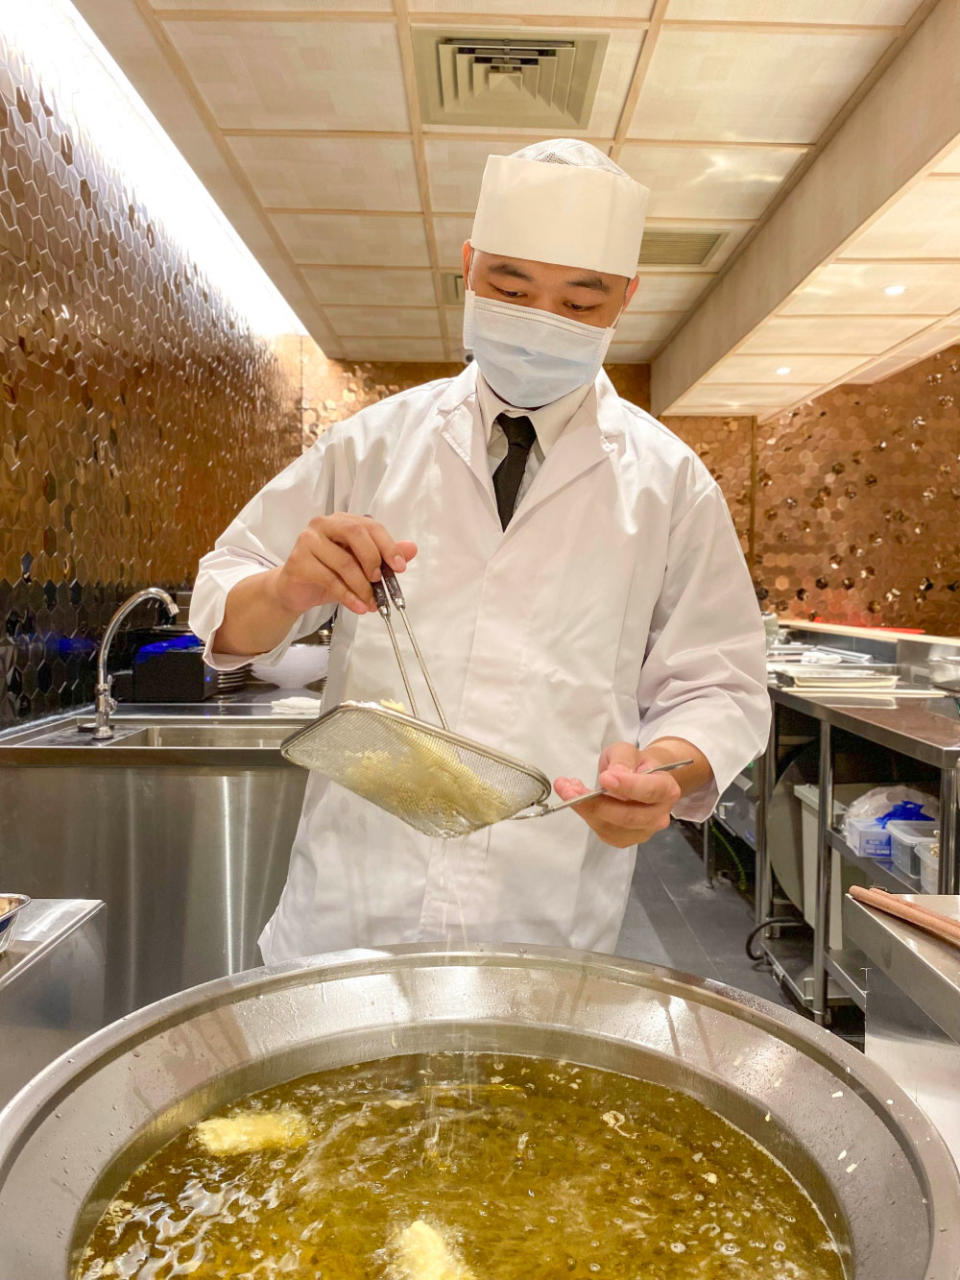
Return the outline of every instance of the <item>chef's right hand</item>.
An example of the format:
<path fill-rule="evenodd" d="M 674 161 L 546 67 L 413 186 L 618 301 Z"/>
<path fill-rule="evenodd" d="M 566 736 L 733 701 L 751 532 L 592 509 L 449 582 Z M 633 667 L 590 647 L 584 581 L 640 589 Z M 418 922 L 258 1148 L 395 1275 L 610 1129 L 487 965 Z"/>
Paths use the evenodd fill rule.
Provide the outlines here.
<path fill-rule="evenodd" d="M 395 541 L 382 525 L 368 516 L 338 512 L 327 516 L 315 517 L 299 536 L 291 554 L 279 570 L 274 584 L 277 602 L 288 612 L 299 615 L 314 607 L 337 603 L 358 614 L 377 610 L 370 583 L 379 580 L 381 560 L 401 574 L 417 553 L 417 546 L 411 541 Z"/>

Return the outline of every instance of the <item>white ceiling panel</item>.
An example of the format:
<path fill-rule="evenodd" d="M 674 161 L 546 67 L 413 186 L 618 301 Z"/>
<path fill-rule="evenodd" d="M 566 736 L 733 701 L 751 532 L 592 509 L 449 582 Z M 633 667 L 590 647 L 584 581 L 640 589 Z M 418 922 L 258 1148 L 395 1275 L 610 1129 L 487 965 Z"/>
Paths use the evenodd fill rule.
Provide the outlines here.
<path fill-rule="evenodd" d="M 644 362 L 649 360 L 657 349 L 659 342 L 613 342 L 610 347 L 606 362 L 611 364 Z"/>
<path fill-rule="evenodd" d="M 308 7 L 304 0 L 228 0 L 185 0 L 149 0 L 155 9 L 191 12 L 218 11 L 257 12 L 304 12 Z M 322 0 L 322 9 L 329 11 L 393 12 L 393 0 Z"/>
<path fill-rule="evenodd" d="M 361 267 L 302 267 L 301 271 L 314 297 L 321 303 L 352 303 L 360 305 L 432 305 L 436 299 L 430 270 L 365 269 Z"/>
<path fill-rule="evenodd" d="M 431 137 L 425 139 L 425 149 L 429 178 L 431 204 L 434 211 L 467 214 L 471 215 L 476 206 L 483 170 L 488 156 L 492 154 L 506 155 L 524 145 L 522 140 L 498 142 L 460 139 L 455 136 Z"/>
<path fill-rule="evenodd" d="M 945 315 L 956 309 L 960 294 L 960 262 L 933 266 L 911 263 L 851 263 L 835 262 L 821 269 L 812 281 L 796 292 L 779 310 L 782 315 L 822 314 L 829 315 Z M 885 287 L 905 285 L 904 293 L 890 298 L 884 293 Z"/>
<path fill-rule="evenodd" d="M 736 21 L 831 24 L 904 24 L 918 7 L 919 0 L 670 0 L 669 20 L 718 21 Z"/>
<path fill-rule="evenodd" d="M 896 258 L 960 258 L 960 176 L 928 179 L 900 198 L 897 203 L 857 237 L 839 258 Z"/>
<path fill-rule="evenodd" d="M 432 308 L 417 309 L 406 307 L 367 307 L 347 305 L 329 306 L 326 313 L 331 325 L 338 334 L 345 337 L 370 336 L 380 336 L 421 338 L 440 337 L 440 326 L 437 311 Z"/>
<path fill-rule="evenodd" d="M 295 262 L 335 265 L 429 266 L 429 255 L 422 222 L 418 217 L 402 217 L 324 214 L 289 214 L 280 212 L 272 215 L 272 220 Z"/>
<path fill-rule="evenodd" d="M 899 350 L 880 360 L 852 381 L 860 383 L 871 383 L 890 376 L 899 370 L 928 357 L 960 341 L 960 323 L 952 325 L 940 324 L 903 344 Z"/>
<path fill-rule="evenodd" d="M 752 334 L 740 344 L 737 350 L 738 355 L 772 354 L 782 356 L 786 353 L 803 354 L 855 354 L 863 356 L 876 355 L 907 338 L 929 322 L 921 318 L 906 316 L 870 316 L 833 318 L 818 315 L 809 317 L 780 315 L 770 317 Z"/>
<path fill-rule="evenodd" d="M 653 0 L 521 0 L 470 0 L 410 0 L 409 7 L 414 12 L 432 13 L 437 12 L 471 14 L 502 14 L 513 17 L 521 12 L 532 17 L 543 15 L 571 15 L 585 18 L 620 17 L 642 20 L 648 18 L 652 12 Z"/>
<path fill-rule="evenodd" d="M 263 204 L 268 207 L 413 211 L 421 209 L 412 143 L 406 139 L 257 137 L 230 137 L 227 141 L 245 170 Z"/>
<path fill-rule="evenodd" d="M 885 51 L 893 37 L 885 33 L 835 34 L 772 34 L 735 29 L 729 33 L 668 28 L 661 32 L 629 131 L 629 137 L 640 137 L 742 141 L 813 142 Z"/>
<path fill-rule="evenodd" d="M 343 358 L 360 361 L 416 361 L 439 362 L 445 359 L 443 344 L 440 340 L 387 337 L 367 337 L 356 339 L 347 339 L 342 342 Z"/>
<path fill-rule="evenodd" d="M 675 272 L 653 274 L 640 269 L 638 289 L 631 306 L 643 311 L 687 311 L 714 277 L 706 273 Z"/>
<path fill-rule="evenodd" d="M 394 23 L 263 21 L 176 21 L 166 23 L 167 32 L 222 129 L 405 130 L 409 127 L 397 34 Z"/>
<path fill-rule="evenodd" d="M 960 174 L 960 146 L 950 149 L 937 165 L 933 167 L 932 172 L 937 173 Z"/>
<path fill-rule="evenodd" d="M 714 387 L 719 385 L 768 384 L 790 387 L 796 385 L 825 384 L 843 376 L 864 362 L 865 357 L 858 355 L 837 356 L 825 355 L 744 355 L 734 354 L 725 358 L 703 379 L 703 385 Z M 782 374 L 777 371 L 781 369 L 790 371 Z M 795 398 L 791 390 L 787 398 Z"/>
<path fill-rule="evenodd" d="M 791 148 L 753 148 L 730 146 L 675 147 L 627 142 L 617 162 L 632 176 L 651 189 L 648 216 L 690 218 L 758 218 L 803 153 Z"/>
<path fill-rule="evenodd" d="M 666 337 L 680 321 L 681 317 L 676 313 L 655 313 L 649 314 L 634 312 L 628 309 L 622 317 L 617 327 L 615 335 L 618 341 L 643 342 L 659 341 Z"/>
<path fill-rule="evenodd" d="M 741 384 L 735 386 L 711 385 L 700 383 L 686 392 L 665 411 L 669 414 L 727 412 L 751 413 L 775 410 L 817 393 L 821 384 L 781 386 Z"/>
<path fill-rule="evenodd" d="M 444 269 L 462 269 L 462 246 L 465 240 L 469 238 L 472 228 L 473 220 L 472 216 L 464 217 L 436 217 L 434 223 L 440 266 Z"/>

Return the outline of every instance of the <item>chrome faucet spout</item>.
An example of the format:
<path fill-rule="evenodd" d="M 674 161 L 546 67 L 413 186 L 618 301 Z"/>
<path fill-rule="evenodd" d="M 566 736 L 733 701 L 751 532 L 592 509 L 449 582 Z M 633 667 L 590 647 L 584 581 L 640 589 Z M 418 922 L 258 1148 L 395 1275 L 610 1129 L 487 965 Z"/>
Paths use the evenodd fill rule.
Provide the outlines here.
<path fill-rule="evenodd" d="M 111 695 L 112 679 L 107 673 L 110 646 L 123 619 L 139 604 L 148 599 L 153 599 L 163 604 L 169 615 L 176 616 L 180 610 L 172 597 L 162 588 L 150 587 L 139 591 L 125 601 L 111 617 L 106 628 L 99 648 L 97 662 L 97 679 L 95 689 L 95 721 L 92 737 L 96 740 L 106 740 L 113 737 L 114 731 L 110 719 L 111 714 L 117 707 Z"/>

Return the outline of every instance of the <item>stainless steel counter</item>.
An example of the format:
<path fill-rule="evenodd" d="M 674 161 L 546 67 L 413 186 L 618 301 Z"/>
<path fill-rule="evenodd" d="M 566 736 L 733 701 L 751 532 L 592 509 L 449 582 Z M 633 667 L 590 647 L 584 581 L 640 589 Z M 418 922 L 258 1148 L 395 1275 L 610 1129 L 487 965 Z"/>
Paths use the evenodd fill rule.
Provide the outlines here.
<path fill-rule="evenodd" d="M 103 902 L 87 900 L 34 900 L 24 908 L 15 938 L 0 960 L 0 1108 L 37 1072 L 105 1024 L 106 915 Z"/>
<path fill-rule="evenodd" d="M 865 1051 L 931 1116 L 960 1165 L 960 948 L 940 941 L 913 926 L 848 898 L 845 902 L 845 926 L 852 940 L 867 957 Z M 960 922 L 960 897 L 952 895 L 924 895 L 916 900 Z"/>

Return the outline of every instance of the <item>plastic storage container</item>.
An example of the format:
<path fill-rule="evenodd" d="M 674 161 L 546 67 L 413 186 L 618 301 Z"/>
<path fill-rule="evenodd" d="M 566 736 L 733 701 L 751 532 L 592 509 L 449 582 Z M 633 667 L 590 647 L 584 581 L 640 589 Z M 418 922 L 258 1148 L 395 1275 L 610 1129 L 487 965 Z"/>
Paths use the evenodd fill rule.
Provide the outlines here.
<path fill-rule="evenodd" d="M 805 921 L 812 926 L 815 921 L 817 860 L 817 831 L 819 808 L 819 790 L 816 784 L 807 783 L 794 785 L 794 793 L 801 805 L 801 825 L 803 880 L 803 912 Z M 831 861 L 830 935 L 828 944 L 831 950 L 842 950 L 842 896 L 854 879 L 846 873 L 838 853 L 833 850 Z M 874 787 L 873 783 L 837 784 L 834 789 L 834 827 L 841 825 L 848 804 Z"/>
<path fill-rule="evenodd" d="M 939 839 L 919 840 L 915 848 L 920 864 L 920 879 L 922 893 L 939 893 Z"/>
<path fill-rule="evenodd" d="M 915 881 L 920 878 L 921 864 L 915 848 L 920 841 L 929 841 L 935 829 L 934 820 L 928 820 L 895 820 L 888 823 L 887 828 L 891 837 L 891 849 L 894 866 L 906 877 Z"/>
<path fill-rule="evenodd" d="M 861 857 L 887 861 L 892 859 L 892 843 L 889 829 L 881 826 L 877 819 L 848 819 L 845 825 L 846 837 L 853 851 Z"/>

